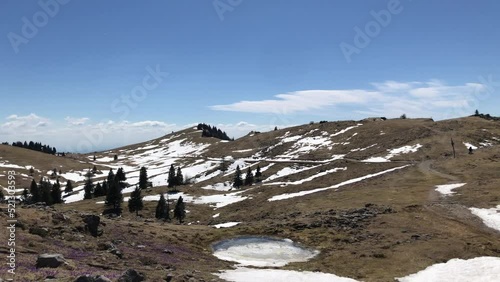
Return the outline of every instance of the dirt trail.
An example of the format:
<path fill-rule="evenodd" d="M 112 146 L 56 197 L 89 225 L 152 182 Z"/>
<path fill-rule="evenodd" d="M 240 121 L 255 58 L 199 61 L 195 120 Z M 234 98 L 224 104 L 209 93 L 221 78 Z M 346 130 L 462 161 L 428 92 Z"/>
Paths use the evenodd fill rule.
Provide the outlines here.
<path fill-rule="evenodd" d="M 454 201 L 452 196 L 444 197 L 433 188 L 429 190 L 428 200 L 428 204 L 424 205 L 425 209 L 435 214 L 453 221 L 459 222 L 476 230 L 481 230 L 484 232 L 489 233 L 493 231 L 485 226 L 481 220 L 470 212 L 470 210 L 465 206 Z M 418 167 L 421 172 L 427 175 L 431 174 L 448 180 L 452 183 L 456 183 L 461 182 L 459 178 L 455 176 L 435 170 L 431 166 L 433 162 L 431 159 L 418 164 Z"/>

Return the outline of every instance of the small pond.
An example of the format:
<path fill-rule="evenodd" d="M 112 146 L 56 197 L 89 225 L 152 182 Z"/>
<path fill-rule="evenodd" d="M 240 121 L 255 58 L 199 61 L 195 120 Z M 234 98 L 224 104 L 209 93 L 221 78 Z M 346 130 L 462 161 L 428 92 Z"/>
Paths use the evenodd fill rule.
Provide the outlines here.
<path fill-rule="evenodd" d="M 319 254 L 319 251 L 309 249 L 302 247 L 288 239 L 280 239 L 269 237 L 245 236 L 221 241 L 213 244 L 214 255 L 222 260 L 233 261 L 245 266 L 270 267 L 280 267 L 292 262 L 302 262 L 307 261 Z"/>

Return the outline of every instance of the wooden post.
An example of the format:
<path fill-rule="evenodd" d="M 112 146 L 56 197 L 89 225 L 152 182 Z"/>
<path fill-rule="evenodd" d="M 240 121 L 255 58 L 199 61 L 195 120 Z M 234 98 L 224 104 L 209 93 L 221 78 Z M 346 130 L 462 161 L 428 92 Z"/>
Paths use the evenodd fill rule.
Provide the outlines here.
<path fill-rule="evenodd" d="M 453 151 L 453 153 L 454 159 L 456 157 L 454 143 L 453 139 L 451 137 L 451 143 Z"/>

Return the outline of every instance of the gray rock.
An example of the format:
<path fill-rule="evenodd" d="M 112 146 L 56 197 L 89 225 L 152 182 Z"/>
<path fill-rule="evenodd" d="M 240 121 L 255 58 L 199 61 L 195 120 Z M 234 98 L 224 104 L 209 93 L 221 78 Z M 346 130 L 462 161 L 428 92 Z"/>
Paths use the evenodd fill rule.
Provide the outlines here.
<path fill-rule="evenodd" d="M 89 275 L 83 275 L 85 276 L 81 276 L 77 278 L 74 282 L 95 282 L 95 278 Z"/>
<path fill-rule="evenodd" d="M 38 268 L 57 268 L 61 266 L 62 265 L 66 265 L 67 263 L 62 254 L 42 254 L 38 256 L 36 266 Z"/>
<path fill-rule="evenodd" d="M 96 215 L 85 215 L 83 220 L 86 224 L 85 228 L 90 232 L 92 236 L 97 237 L 102 235 L 103 233 L 102 229 L 99 229 L 100 219 L 100 217 Z"/>
<path fill-rule="evenodd" d="M 90 275 L 85 275 L 77 278 L 74 282 L 112 282 L 111 280 L 104 276 L 98 275 L 100 276 L 94 276 L 94 277 Z"/>
<path fill-rule="evenodd" d="M 113 281 L 108 278 L 104 276 L 96 276 L 95 278 L 95 282 L 111 282 Z"/>
<path fill-rule="evenodd" d="M 145 281 L 145 278 L 144 274 L 140 273 L 135 270 L 131 269 L 128 269 L 118 280 L 118 282 L 138 282 Z"/>
<path fill-rule="evenodd" d="M 35 227 L 31 227 L 29 231 L 30 234 L 37 235 L 43 238 L 47 237 L 49 233 L 49 229 L 47 228 Z"/>

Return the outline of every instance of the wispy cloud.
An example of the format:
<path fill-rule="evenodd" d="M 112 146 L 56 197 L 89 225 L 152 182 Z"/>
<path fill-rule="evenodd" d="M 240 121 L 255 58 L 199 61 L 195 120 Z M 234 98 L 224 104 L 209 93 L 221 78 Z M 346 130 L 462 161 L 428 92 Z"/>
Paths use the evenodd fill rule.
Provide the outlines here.
<path fill-rule="evenodd" d="M 300 91 L 276 95 L 274 99 L 255 101 L 240 101 L 232 104 L 211 106 L 211 110 L 254 113 L 293 114 L 300 112 L 315 113 L 312 111 L 323 110 L 337 106 L 347 106 L 357 113 L 390 116 L 398 115 L 405 113 L 415 116 L 431 116 L 445 118 L 451 108 L 465 108 L 470 106 L 475 93 L 488 90 L 483 84 L 475 83 L 468 83 L 461 85 L 447 85 L 443 82 L 436 80 L 425 82 L 406 82 L 388 81 L 380 83 L 372 83 L 372 89 L 315 90 Z"/>
<path fill-rule="evenodd" d="M 65 118 L 65 119 L 69 125 L 71 125 L 78 126 L 83 125 L 91 119 L 85 117 L 79 118 L 69 117 L 69 116 Z"/>

